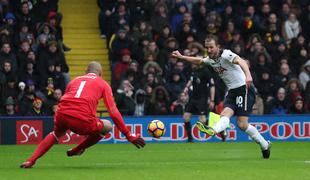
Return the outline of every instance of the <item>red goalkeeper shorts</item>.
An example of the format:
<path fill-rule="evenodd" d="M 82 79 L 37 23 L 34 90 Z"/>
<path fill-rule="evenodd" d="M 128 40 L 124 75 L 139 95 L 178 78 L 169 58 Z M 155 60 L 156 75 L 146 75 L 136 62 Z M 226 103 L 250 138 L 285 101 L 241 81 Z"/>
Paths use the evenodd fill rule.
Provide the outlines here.
<path fill-rule="evenodd" d="M 103 121 L 102 121 L 98 118 L 94 117 L 90 119 L 85 120 L 77 118 L 74 117 L 69 115 L 58 112 L 56 112 L 54 118 L 54 131 L 56 135 L 60 135 L 64 133 L 68 130 L 70 130 L 77 134 L 82 135 L 88 135 L 92 134 L 99 133 L 101 132 L 104 126 Z"/>

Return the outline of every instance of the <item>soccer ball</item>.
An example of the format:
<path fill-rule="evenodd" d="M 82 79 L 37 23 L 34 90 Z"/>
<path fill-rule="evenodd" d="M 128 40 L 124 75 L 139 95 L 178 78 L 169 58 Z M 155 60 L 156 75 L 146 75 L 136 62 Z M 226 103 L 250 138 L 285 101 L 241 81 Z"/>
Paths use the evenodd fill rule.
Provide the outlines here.
<path fill-rule="evenodd" d="M 148 125 L 148 129 L 147 129 L 150 136 L 157 138 L 158 138 L 164 135 L 165 131 L 165 126 L 163 122 L 159 120 L 152 120 Z"/>

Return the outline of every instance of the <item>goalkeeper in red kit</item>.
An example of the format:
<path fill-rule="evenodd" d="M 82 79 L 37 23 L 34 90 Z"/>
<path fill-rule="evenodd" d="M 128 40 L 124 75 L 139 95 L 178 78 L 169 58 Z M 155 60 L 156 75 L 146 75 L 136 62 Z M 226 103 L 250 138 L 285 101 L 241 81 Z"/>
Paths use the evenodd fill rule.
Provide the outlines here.
<path fill-rule="evenodd" d="M 68 129 L 79 135 L 87 135 L 86 139 L 74 148 L 67 151 L 67 156 L 81 155 L 85 150 L 87 148 L 95 144 L 102 139 L 105 134 L 112 130 L 112 125 L 110 121 L 106 120 L 102 120 L 96 117 L 96 110 L 100 99 L 103 98 L 105 104 L 107 108 L 111 118 L 117 127 L 126 137 L 128 141 L 132 143 L 138 148 L 142 148 L 145 146 L 145 142 L 141 137 L 131 133 L 127 128 L 120 113 L 115 104 L 110 85 L 106 81 L 101 78 L 102 72 L 102 68 L 100 64 L 94 61 L 89 64 L 85 75 L 77 77 L 69 83 L 64 95 L 61 99 L 54 117 L 54 130 L 45 137 L 43 141 L 39 144 L 37 148 L 30 158 L 20 165 L 21 168 L 31 168 L 36 163 L 37 159 L 44 155 L 66 132 Z"/>

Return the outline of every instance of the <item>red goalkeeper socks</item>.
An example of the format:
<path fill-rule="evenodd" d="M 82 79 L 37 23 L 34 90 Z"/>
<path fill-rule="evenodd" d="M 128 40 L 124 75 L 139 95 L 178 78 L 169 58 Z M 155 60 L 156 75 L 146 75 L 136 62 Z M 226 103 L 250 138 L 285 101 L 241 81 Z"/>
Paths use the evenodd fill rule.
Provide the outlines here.
<path fill-rule="evenodd" d="M 45 137 L 43 141 L 42 140 L 33 154 L 27 161 L 35 162 L 35 161 L 46 153 L 57 141 L 57 140 L 54 135 L 53 133 L 54 132 L 50 133 Z"/>

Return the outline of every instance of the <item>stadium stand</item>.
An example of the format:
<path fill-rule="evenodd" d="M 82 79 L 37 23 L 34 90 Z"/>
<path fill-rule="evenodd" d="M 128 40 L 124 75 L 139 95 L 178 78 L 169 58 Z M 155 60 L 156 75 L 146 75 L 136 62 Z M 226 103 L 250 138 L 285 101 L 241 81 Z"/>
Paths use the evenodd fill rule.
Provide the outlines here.
<path fill-rule="evenodd" d="M 254 114 L 301 114 L 309 112 L 309 79 L 310 75 L 309 60 L 310 41 L 308 32 L 310 20 L 310 2 L 306 0 L 296 1 L 283 0 L 279 1 L 261 0 L 257 1 L 249 0 L 214 0 L 208 1 L 204 0 L 146 1 L 142 0 L 136 1 L 119 0 L 115 1 L 96 0 L 101 10 L 99 14 L 99 24 L 101 37 L 107 40 L 111 65 L 112 79 L 112 85 L 117 96 L 123 97 L 117 104 L 124 114 L 133 115 L 135 111 L 134 107 L 144 108 L 139 110 L 139 115 L 157 114 L 170 114 L 168 106 L 176 106 L 174 102 L 191 74 L 189 64 L 180 64 L 178 60 L 169 55 L 173 50 L 180 49 L 185 55 L 200 56 L 206 56 L 203 47 L 205 36 L 209 34 L 217 35 L 223 48 L 231 49 L 249 62 L 258 94 Z M 225 93 L 225 89 L 216 76 L 217 105 L 216 109 L 220 109 L 221 102 Z M 145 92 L 145 108 L 136 99 L 135 92 L 141 92 Z M 179 73 L 180 77 L 176 82 L 171 82 L 172 77 Z M 134 62 L 135 67 L 129 66 Z"/>

